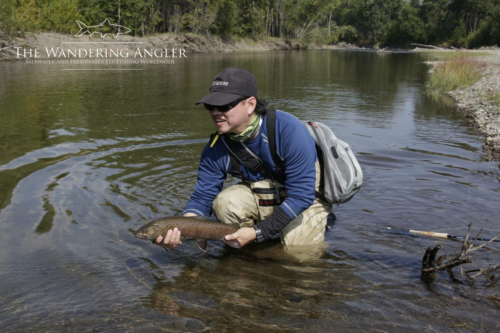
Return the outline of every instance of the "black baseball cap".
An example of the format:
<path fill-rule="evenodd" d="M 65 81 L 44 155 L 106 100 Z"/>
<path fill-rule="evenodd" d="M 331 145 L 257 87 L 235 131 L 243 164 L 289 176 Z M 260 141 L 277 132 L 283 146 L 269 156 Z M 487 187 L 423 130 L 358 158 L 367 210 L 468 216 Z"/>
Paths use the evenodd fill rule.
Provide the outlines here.
<path fill-rule="evenodd" d="M 196 103 L 197 104 L 203 103 L 217 106 L 226 105 L 243 96 L 248 97 L 252 96 L 257 97 L 258 91 L 257 82 L 253 74 L 246 70 L 241 68 L 231 67 L 227 67 L 220 72 L 213 80 L 210 87 L 210 93 L 205 96 Z"/>

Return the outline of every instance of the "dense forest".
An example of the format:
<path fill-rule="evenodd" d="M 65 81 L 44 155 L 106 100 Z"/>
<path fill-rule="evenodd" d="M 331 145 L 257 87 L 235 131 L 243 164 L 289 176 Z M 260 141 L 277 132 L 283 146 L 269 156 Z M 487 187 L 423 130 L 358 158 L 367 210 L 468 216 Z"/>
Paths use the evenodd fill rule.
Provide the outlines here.
<path fill-rule="evenodd" d="M 51 31 L 74 34 L 79 30 L 74 20 L 80 20 L 90 25 L 98 24 L 108 17 L 111 22 L 131 28 L 132 34 L 138 36 L 169 32 L 174 33 L 192 33 L 236 38 L 241 37 L 262 39 L 268 36 L 289 39 L 298 39 L 305 43 L 331 44 L 345 42 L 367 45 L 405 45 L 416 43 L 461 47 L 477 47 L 485 45 L 500 45 L 500 0 L 228 0 L 33 0 L 0 0 L 0 29 L 10 35 L 26 32 Z"/>

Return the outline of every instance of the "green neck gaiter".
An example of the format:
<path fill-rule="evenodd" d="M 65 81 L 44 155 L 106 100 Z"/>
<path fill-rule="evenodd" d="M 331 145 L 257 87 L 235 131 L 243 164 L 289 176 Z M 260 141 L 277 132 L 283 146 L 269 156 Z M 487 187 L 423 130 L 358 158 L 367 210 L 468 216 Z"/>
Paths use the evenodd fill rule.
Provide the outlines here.
<path fill-rule="evenodd" d="M 247 127 L 242 133 L 238 134 L 229 134 L 229 138 L 232 140 L 240 142 L 247 140 L 254 137 L 258 132 L 260 128 L 261 124 L 262 116 L 254 113 L 253 117 L 250 123 Z"/>

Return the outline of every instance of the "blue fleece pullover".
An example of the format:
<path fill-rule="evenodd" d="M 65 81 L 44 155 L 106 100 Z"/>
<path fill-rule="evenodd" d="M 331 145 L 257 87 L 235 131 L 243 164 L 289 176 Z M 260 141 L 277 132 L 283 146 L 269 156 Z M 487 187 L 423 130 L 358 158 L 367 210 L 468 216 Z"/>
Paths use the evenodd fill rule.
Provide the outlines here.
<path fill-rule="evenodd" d="M 293 115 L 280 111 L 276 111 L 276 142 L 277 152 L 284 162 L 285 186 L 287 193 L 286 199 L 280 206 L 292 220 L 313 204 L 315 196 L 315 164 L 317 157 L 314 140 L 309 133 L 306 127 Z M 186 206 L 183 214 L 188 212 L 204 216 L 210 216 L 212 212 L 212 202 L 221 191 L 228 174 L 232 174 L 232 168 L 229 157 L 229 151 L 220 138 L 211 148 L 209 142 L 204 148 L 198 170 L 198 177 L 194 192 Z M 266 117 L 264 115 L 262 125 L 256 138 L 245 143 L 249 149 L 261 158 L 266 169 L 270 170 L 276 180 L 284 178 L 276 169 L 270 153 L 267 136 Z M 245 165 L 240 165 L 242 177 L 251 182 L 266 179 L 265 175 L 246 168 Z M 260 223 L 261 229 L 265 228 L 265 221 Z"/>

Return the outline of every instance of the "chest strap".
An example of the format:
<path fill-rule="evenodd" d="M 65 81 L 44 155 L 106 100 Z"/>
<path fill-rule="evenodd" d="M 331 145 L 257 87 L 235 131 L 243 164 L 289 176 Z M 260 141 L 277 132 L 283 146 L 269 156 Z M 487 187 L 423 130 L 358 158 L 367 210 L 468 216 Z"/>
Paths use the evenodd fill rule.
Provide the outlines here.
<path fill-rule="evenodd" d="M 241 163 L 247 168 L 259 173 L 265 174 L 267 178 L 271 179 L 275 186 L 277 202 L 282 203 L 280 191 L 278 187 L 278 184 L 275 180 L 272 174 L 268 169 L 264 167 L 263 161 L 254 153 L 243 143 L 232 140 L 225 135 L 222 135 L 221 138 L 223 142 L 226 146 L 229 152 L 229 157 L 231 162 L 232 168 L 232 173 L 233 177 L 238 177 L 245 180 L 241 172 Z"/>

